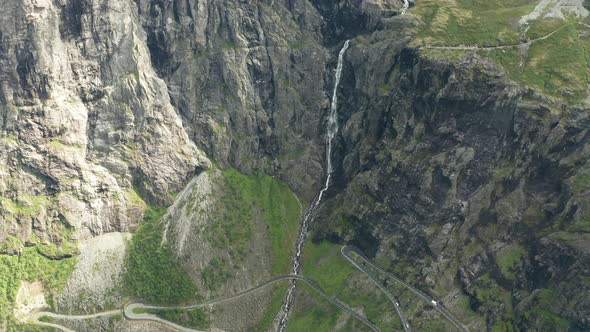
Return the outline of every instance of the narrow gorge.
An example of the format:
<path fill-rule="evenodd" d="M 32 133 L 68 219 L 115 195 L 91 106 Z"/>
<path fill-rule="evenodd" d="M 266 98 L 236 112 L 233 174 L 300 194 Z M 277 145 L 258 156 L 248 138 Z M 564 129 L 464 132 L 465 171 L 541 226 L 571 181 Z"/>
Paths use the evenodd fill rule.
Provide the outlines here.
<path fill-rule="evenodd" d="M 335 72 L 334 86 L 328 119 L 326 138 L 326 164 L 325 184 L 304 214 L 302 220 L 299 233 L 295 247 L 295 255 L 293 259 L 293 268 L 292 272 L 295 276 L 300 274 L 302 253 L 309 229 L 309 225 L 313 220 L 313 216 L 315 211 L 321 203 L 323 196 L 329 188 L 333 171 L 332 159 L 333 141 L 338 131 L 338 90 L 342 74 L 344 57 L 346 52 L 350 45 L 350 40 L 347 40 L 339 53 L 337 66 Z M 284 332 L 287 326 L 289 313 L 293 304 L 296 281 L 294 280 L 289 287 L 283 306 L 280 313 L 279 331 Z"/>

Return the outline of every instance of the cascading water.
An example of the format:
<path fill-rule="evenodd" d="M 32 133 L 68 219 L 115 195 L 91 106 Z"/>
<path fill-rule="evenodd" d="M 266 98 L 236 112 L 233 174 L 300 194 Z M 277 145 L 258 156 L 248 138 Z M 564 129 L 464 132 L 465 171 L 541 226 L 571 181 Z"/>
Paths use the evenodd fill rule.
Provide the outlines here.
<path fill-rule="evenodd" d="M 409 7 L 409 1 L 407 0 L 403 0 L 404 4 L 401 12 L 402 15 L 406 13 Z"/>
<path fill-rule="evenodd" d="M 298 238 L 296 244 L 296 253 L 293 260 L 292 273 L 299 276 L 302 251 L 307 235 L 309 225 L 313 218 L 313 214 L 319 205 L 325 193 L 329 188 L 332 176 L 333 170 L 332 158 L 333 140 L 339 130 L 338 126 L 337 115 L 338 98 L 337 95 L 338 89 L 342 75 L 344 56 L 350 45 L 350 40 L 347 40 L 344 45 L 339 54 L 335 77 L 335 81 L 332 98 L 328 122 L 326 141 L 326 157 L 327 163 L 325 184 L 303 216 Z M 294 298 L 294 291 L 296 287 L 296 282 L 294 281 L 290 284 L 287 295 L 280 313 L 279 331 L 284 332 L 286 328 L 289 314 Z"/>

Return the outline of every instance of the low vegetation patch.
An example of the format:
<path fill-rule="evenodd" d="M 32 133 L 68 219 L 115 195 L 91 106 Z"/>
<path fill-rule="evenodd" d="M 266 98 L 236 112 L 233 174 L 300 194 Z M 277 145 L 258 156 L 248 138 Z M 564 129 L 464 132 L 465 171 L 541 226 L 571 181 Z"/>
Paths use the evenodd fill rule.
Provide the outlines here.
<path fill-rule="evenodd" d="M 345 287 L 345 284 L 350 275 L 356 271 L 356 268 L 342 257 L 340 250 L 342 247 L 328 242 L 322 242 L 317 244 L 310 242 L 306 244 L 304 251 L 303 273 L 306 277 L 315 281 L 324 289 L 326 293 L 336 295 Z"/>
<path fill-rule="evenodd" d="M 571 186 L 573 190 L 576 194 L 582 194 L 590 190 L 590 169 L 589 165 L 584 165 L 586 166 L 581 167 L 577 173 L 572 179 L 572 183 Z"/>
<path fill-rule="evenodd" d="M 516 43 L 520 41 L 520 33 L 518 23 L 521 17 L 531 12 L 536 5 L 528 0 L 423 0 L 418 2 L 416 8 L 411 12 L 420 18 L 421 23 L 418 32 L 419 41 L 424 44 L 445 46 L 478 45 L 486 46 Z"/>
<path fill-rule="evenodd" d="M 225 260 L 214 257 L 209 263 L 202 272 L 202 276 L 204 284 L 211 290 L 216 290 L 222 287 L 225 283 L 232 275 L 228 267 L 228 263 Z"/>
<path fill-rule="evenodd" d="M 515 276 L 514 273 L 515 268 L 519 265 L 524 255 L 526 255 L 526 251 L 521 245 L 513 244 L 503 249 L 497 256 L 497 262 L 503 275 L 509 279 L 514 279 Z"/>
<path fill-rule="evenodd" d="M 477 308 L 477 312 L 485 314 L 494 313 L 498 321 L 502 321 L 506 323 L 511 322 L 512 318 L 512 300 L 510 292 L 499 285 L 495 279 L 491 278 L 489 274 L 485 274 L 478 279 L 471 287 L 475 296 L 471 298 L 472 301 L 471 306 Z M 502 312 L 498 312 L 498 308 L 502 308 Z"/>
<path fill-rule="evenodd" d="M 587 27 L 579 25 L 574 22 L 570 22 L 548 38 L 533 43 L 525 54 L 516 49 L 506 50 L 495 50 L 488 53 L 489 58 L 506 68 L 509 76 L 516 81 L 523 83 L 530 87 L 535 88 L 551 96 L 558 97 L 570 102 L 574 102 L 586 96 L 589 79 L 589 64 L 587 58 L 587 50 L 590 45 L 590 41 L 586 36 L 589 31 Z"/>
<path fill-rule="evenodd" d="M 401 323 L 397 317 L 389 300 L 370 280 L 367 276 L 360 272 L 341 255 L 341 246 L 327 242 L 307 243 L 304 251 L 303 272 L 304 276 L 318 283 L 326 293 L 337 298 L 351 307 L 361 312 L 384 331 L 389 331 L 395 328 L 401 328 Z M 339 317 L 346 317 L 348 314 L 331 304 L 309 287 L 305 286 L 306 297 L 302 297 L 301 301 L 309 301 L 304 310 L 299 306 L 290 322 L 289 331 L 333 331 L 336 325 L 343 324 L 339 321 Z M 352 317 L 348 317 L 345 330 L 356 331 L 365 330 L 366 326 Z M 301 288 L 304 283 L 299 283 Z"/>
<path fill-rule="evenodd" d="M 14 307 L 17 293 L 22 281 L 41 281 L 50 294 L 46 294 L 48 302 L 51 306 L 53 295 L 62 289 L 67 279 L 73 270 L 76 262 L 75 257 L 58 260 L 52 260 L 40 254 L 39 249 L 39 245 L 34 247 L 24 248 L 21 255 L 0 255 L 0 323 L 8 320 L 7 331 L 21 331 L 21 326 L 12 317 L 12 312 L 9 310 Z"/>
<path fill-rule="evenodd" d="M 523 315 L 522 319 L 526 321 L 527 326 L 529 326 L 531 330 L 544 331 L 566 331 L 570 325 L 570 322 L 559 315 L 559 308 L 556 304 L 560 296 L 558 291 L 554 289 L 541 289 L 536 295 L 532 302 L 532 306 Z"/>
<path fill-rule="evenodd" d="M 254 223 L 257 217 L 266 225 L 267 234 L 272 246 L 272 274 L 285 274 L 289 272 L 301 214 L 301 209 L 296 196 L 287 185 L 269 176 L 247 176 L 233 169 L 222 172 L 224 176 L 223 193 L 219 202 L 219 211 L 212 223 L 207 226 L 205 230 L 208 239 L 215 248 L 228 248 L 232 260 L 238 262 L 244 259 L 253 234 Z M 212 262 L 218 271 L 220 262 Z"/>
<path fill-rule="evenodd" d="M 159 221 L 165 212 L 164 208 L 149 207 L 146 212 L 144 221 L 139 227 L 128 245 L 127 272 L 125 278 L 126 288 L 130 295 L 144 300 L 154 304 L 177 304 L 193 299 L 197 296 L 196 288 L 187 273 L 182 269 L 171 248 L 167 245 L 162 243 L 163 226 Z"/>
<path fill-rule="evenodd" d="M 288 332 L 310 331 L 321 332 L 327 332 L 334 331 L 334 327 L 340 314 L 339 308 L 335 307 L 319 295 L 307 285 L 301 284 L 298 296 L 297 297 L 298 301 L 306 301 L 305 308 L 295 307 L 287 329 Z"/>
<path fill-rule="evenodd" d="M 265 309 L 262 319 L 260 319 L 254 327 L 249 330 L 253 332 L 258 331 L 271 331 L 273 322 L 281 308 L 286 294 L 289 283 L 289 281 L 284 281 L 278 283 L 273 286 L 271 302 Z"/>
<path fill-rule="evenodd" d="M 548 18 L 531 20 L 522 25 L 520 19 L 534 10 L 536 2 L 527 0 L 508 1 L 504 0 L 489 0 L 485 1 L 475 0 L 424 0 L 419 2 L 412 12 L 420 18 L 417 43 L 421 45 L 444 46 L 466 46 L 489 47 L 510 45 L 514 47 L 478 51 L 479 55 L 495 62 L 505 68 L 509 77 L 518 82 L 538 90 L 551 97 L 555 97 L 570 103 L 575 103 L 585 98 L 587 94 L 590 77 L 588 50 L 590 46 L 589 27 L 575 17 L 571 16 L 564 19 Z M 424 56 L 439 57 L 447 53 L 447 57 L 453 59 L 457 57 L 458 51 L 454 50 L 423 51 Z M 531 46 L 515 47 L 531 41 Z"/>
<path fill-rule="evenodd" d="M 32 216 L 38 214 L 44 207 L 49 205 L 49 199 L 45 196 L 19 195 L 17 200 L 13 200 L 9 198 L 0 196 L 0 204 L 3 209 L 10 214 L 15 215 L 21 215 Z"/>

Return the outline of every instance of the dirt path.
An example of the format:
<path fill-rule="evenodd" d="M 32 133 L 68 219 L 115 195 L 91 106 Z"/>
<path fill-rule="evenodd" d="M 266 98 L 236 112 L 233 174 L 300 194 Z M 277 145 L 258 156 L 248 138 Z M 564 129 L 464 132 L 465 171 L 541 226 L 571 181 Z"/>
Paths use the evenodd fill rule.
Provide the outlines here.
<path fill-rule="evenodd" d="M 51 312 L 39 312 L 33 313 L 27 316 L 23 321 L 24 322 L 30 324 L 50 327 L 61 330 L 65 332 L 77 332 L 61 325 L 40 321 L 41 317 L 48 317 L 57 319 L 76 320 L 80 320 L 91 319 L 101 317 L 106 317 L 118 315 L 123 313 L 124 310 L 118 309 L 116 310 L 109 311 L 86 315 L 69 315 L 59 314 Z"/>
<path fill-rule="evenodd" d="M 550 33 L 544 36 L 533 39 L 527 41 L 522 43 L 502 45 L 492 46 L 430 46 L 432 45 L 420 46 L 417 48 L 421 49 L 447 50 L 477 50 L 488 51 L 500 49 L 506 49 L 518 47 L 522 47 L 529 46 L 536 42 L 544 40 L 549 38 L 566 27 L 576 23 L 572 22 L 563 25 L 558 28 Z M 577 23 L 585 26 L 590 28 L 590 26 L 581 22 L 577 22 Z"/>

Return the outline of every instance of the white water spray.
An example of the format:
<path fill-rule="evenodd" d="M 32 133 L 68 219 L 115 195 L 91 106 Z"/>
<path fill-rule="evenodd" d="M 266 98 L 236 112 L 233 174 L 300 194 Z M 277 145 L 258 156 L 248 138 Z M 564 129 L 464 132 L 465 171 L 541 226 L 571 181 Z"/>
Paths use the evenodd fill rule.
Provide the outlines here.
<path fill-rule="evenodd" d="M 406 13 L 409 7 L 409 1 L 407 0 L 403 0 L 404 4 L 403 9 L 402 7 L 401 15 L 407 14 Z"/>
<path fill-rule="evenodd" d="M 337 94 L 342 74 L 344 56 L 350 45 L 350 40 L 347 40 L 344 45 L 339 54 L 335 77 L 335 81 L 332 98 L 328 122 L 326 141 L 326 157 L 327 163 L 325 184 L 303 216 L 298 238 L 296 244 L 296 253 L 293 260 L 292 273 L 295 275 L 299 275 L 301 264 L 301 257 L 303 248 L 307 235 L 309 225 L 313 218 L 313 214 L 319 205 L 325 193 L 329 188 L 332 176 L 333 170 L 332 158 L 333 140 L 339 129 L 337 120 L 338 116 L 337 112 L 338 100 Z M 296 285 L 294 280 L 290 285 L 282 308 L 280 312 L 279 331 L 284 332 L 286 328 L 289 314 L 294 300 L 294 292 Z"/>

